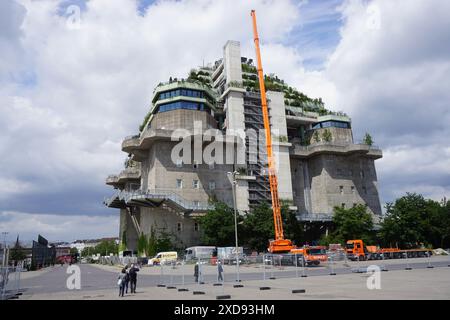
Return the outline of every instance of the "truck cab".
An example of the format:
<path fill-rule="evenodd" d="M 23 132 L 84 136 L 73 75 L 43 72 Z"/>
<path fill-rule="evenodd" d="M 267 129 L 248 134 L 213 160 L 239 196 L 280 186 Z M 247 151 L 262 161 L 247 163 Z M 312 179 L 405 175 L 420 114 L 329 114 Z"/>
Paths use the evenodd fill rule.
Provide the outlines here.
<path fill-rule="evenodd" d="M 305 263 L 309 266 L 313 265 L 318 266 L 321 262 L 325 262 L 328 261 L 328 258 L 325 246 L 304 246 L 306 247 L 292 249 L 290 253 L 295 254 L 302 254 L 304 258 Z"/>
<path fill-rule="evenodd" d="M 360 260 L 365 260 L 366 255 L 366 251 L 362 240 L 348 240 L 346 243 L 346 250 L 347 258 L 353 261 Z"/>

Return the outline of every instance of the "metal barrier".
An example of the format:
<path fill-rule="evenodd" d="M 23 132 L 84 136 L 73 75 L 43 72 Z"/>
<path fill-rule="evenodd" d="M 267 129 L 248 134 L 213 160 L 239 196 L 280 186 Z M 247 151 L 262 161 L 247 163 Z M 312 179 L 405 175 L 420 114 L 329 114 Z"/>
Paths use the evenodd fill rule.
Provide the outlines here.
<path fill-rule="evenodd" d="M 21 294 L 20 289 L 21 273 L 23 269 L 23 264 L 21 263 L 14 267 L 11 266 L 7 267 L 0 267 L 0 300 L 13 299 L 17 298 Z"/>

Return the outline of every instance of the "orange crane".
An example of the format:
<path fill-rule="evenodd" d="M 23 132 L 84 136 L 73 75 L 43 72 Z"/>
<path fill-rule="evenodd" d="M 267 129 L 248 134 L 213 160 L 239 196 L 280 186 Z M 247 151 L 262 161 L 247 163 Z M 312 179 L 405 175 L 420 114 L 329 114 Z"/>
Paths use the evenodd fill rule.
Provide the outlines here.
<path fill-rule="evenodd" d="M 274 253 L 278 253 L 289 252 L 295 248 L 291 240 L 284 239 L 283 227 L 279 197 L 278 196 L 278 184 L 272 148 L 271 132 L 268 111 L 263 70 L 262 66 L 258 35 L 255 10 L 251 10 L 251 14 L 253 23 L 253 30 L 257 61 L 257 69 L 259 81 L 263 117 L 265 133 L 268 162 L 268 170 L 273 212 L 275 233 L 275 239 L 269 242 L 269 252 Z"/>

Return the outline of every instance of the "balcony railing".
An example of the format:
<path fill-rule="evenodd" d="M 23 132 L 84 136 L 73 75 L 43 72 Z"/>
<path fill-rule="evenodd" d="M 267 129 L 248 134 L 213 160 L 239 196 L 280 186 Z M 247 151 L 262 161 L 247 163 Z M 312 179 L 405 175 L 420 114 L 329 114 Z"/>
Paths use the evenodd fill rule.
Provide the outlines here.
<path fill-rule="evenodd" d="M 124 190 L 116 192 L 113 196 L 109 198 L 105 198 L 104 202 L 108 207 L 114 200 L 118 199 L 127 203 L 134 200 L 150 199 L 169 200 L 178 206 L 186 210 L 205 211 L 213 208 L 213 206 L 207 203 L 196 202 L 187 200 L 182 197 L 174 192 L 170 190 L 160 189 L 155 190 L 151 190 L 143 191 L 144 190 L 126 191 Z"/>

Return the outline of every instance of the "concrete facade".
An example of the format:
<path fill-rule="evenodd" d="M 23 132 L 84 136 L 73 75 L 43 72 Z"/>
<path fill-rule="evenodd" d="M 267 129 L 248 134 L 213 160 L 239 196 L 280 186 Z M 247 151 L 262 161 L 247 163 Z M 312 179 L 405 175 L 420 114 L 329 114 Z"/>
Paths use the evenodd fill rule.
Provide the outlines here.
<path fill-rule="evenodd" d="M 202 216 L 211 206 L 210 200 L 219 200 L 233 206 L 232 186 L 228 173 L 238 171 L 236 182 L 236 201 L 239 214 L 245 214 L 254 206 L 271 200 L 266 167 L 265 145 L 259 92 L 251 88 L 256 86 L 254 66 L 250 60 L 241 56 L 239 41 L 228 41 L 223 48 L 224 56 L 212 65 L 200 68 L 197 77 L 161 83 L 154 91 L 147 121 L 139 134 L 125 138 L 121 149 L 129 155 L 126 167 L 119 175 L 108 176 L 106 183 L 116 188 L 116 194 L 104 201 L 107 206 L 120 209 L 120 236 L 126 235 L 127 249 L 136 251 L 139 234 L 148 235 L 152 228 L 158 233 L 168 233 L 178 248 L 201 244 L 201 228 L 196 217 Z M 299 220 L 308 223 L 330 223 L 334 207 L 350 207 L 357 204 L 365 204 L 374 216 L 382 215 L 378 192 L 375 160 L 382 157 L 382 151 L 374 146 L 354 142 L 350 118 L 346 115 L 315 109 L 314 104 L 299 106 L 293 102 L 288 90 L 268 91 L 267 96 L 280 199 L 287 201 Z M 180 136 L 180 128 L 191 140 L 183 145 L 173 135 Z M 211 154 L 216 163 L 205 163 L 205 154 Z M 189 155 L 187 149 L 193 150 Z"/>

